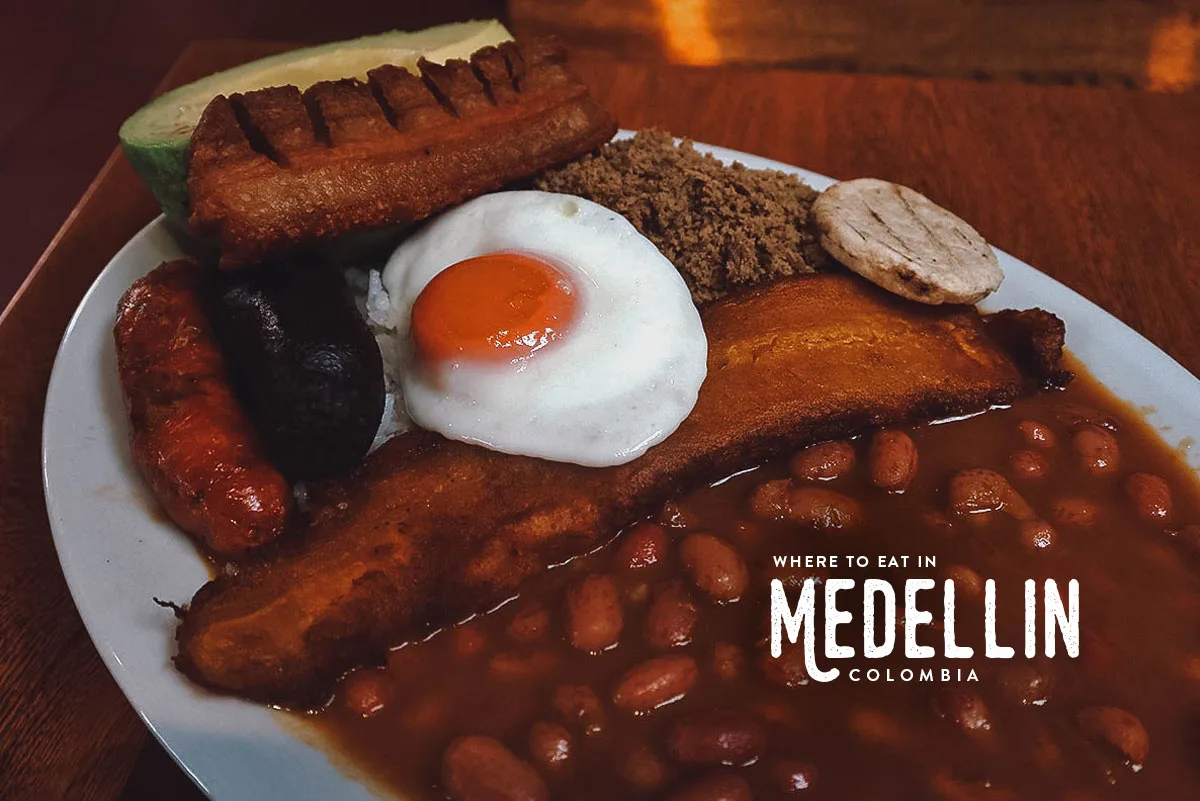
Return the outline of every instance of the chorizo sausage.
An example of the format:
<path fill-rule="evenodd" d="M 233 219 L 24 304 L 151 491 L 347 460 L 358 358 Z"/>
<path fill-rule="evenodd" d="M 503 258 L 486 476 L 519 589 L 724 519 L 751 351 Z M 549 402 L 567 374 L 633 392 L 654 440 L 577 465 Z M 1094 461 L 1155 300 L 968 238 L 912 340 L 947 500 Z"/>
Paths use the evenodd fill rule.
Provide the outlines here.
<path fill-rule="evenodd" d="M 268 459 L 250 420 L 237 401 L 205 307 L 206 268 L 191 260 L 167 262 L 134 283 L 119 301 L 114 332 L 119 374 L 131 428 L 130 437 L 134 461 L 173 522 L 220 556 L 237 556 L 282 534 L 294 504 L 290 485 Z"/>

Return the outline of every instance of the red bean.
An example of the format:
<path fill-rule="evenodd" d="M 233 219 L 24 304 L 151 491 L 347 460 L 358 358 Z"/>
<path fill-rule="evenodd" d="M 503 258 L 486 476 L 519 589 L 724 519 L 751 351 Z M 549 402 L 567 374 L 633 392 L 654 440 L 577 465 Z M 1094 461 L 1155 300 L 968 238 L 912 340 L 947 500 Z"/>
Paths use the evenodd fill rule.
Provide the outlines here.
<path fill-rule="evenodd" d="M 752 496 L 750 504 L 751 510 L 757 517 L 767 520 L 784 520 L 789 514 L 789 497 L 792 487 L 792 481 L 785 479 L 781 479 L 763 483 L 756 488 Z"/>
<path fill-rule="evenodd" d="M 373 668 L 361 668 L 347 675 L 342 682 L 342 694 L 345 705 L 353 712 L 363 717 L 370 717 L 382 711 L 391 701 L 394 695 L 394 684 L 385 671 Z"/>
<path fill-rule="evenodd" d="M 605 575 L 590 575 L 567 592 L 566 609 L 566 625 L 569 642 L 577 649 L 591 653 L 598 653 L 617 645 L 623 625 L 623 616 L 618 589 L 613 577 Z"/>
<path fill-rule="evenodd" d="M 1002 509 L 1013 491 L 1007 480 L 999 474 L 987 469 L 976 468 L 961 470 L 954 474 L 949 482 L 947 494 L 950 508 L 955 514 L 966 515 L 988 513 Z"/>
<path fill-rule="evenodd" d="M 686 529 L 700 525 L 700 521 L 695 512 L 682 502 L 677 500 L 671 500 L 664 505 L 658 517 L 658 522 L 665 527 L 676 529 Z"/>
<path fill-rule="evenodd" d="M 691 534 L 684 538 L 680 546 L 680 557 L 694 584 L 714 601 L 721 603 L 736 601 L 745 593 L 749 582 L 748 568 L 744 560 L 734 547 L 724 540 L 708 534 Z"/>
<path fill-rule="evenodd" d="M 471 736 L 458 739 L 449 746 L 443 758 L 443 786 L 453 801 L 546 801 L 549 796 L 545 783 L 531 766 L 518 758 L 501 743 L 490 737 Z"/>
<path fill-rule="evenodd" d="M 669 730 L 667 738 L 667 752 L 679 762 L 690 764 L 742 766 L 756 762 L 766 748 L 766 732 L 762 723 L 747 713 L 719 710 L 710 710 L 691 714 L 680 719 Z"/>
<path fill-rule="evenodd" d="M 1049 680 L 1046 675 L 1030 664 L 1015 664 L 1001 668 L 999 682 L 1002 690 L 1009 699 L 1023 705 L 1043 705 L 1049 698 Z"/>
<path fill-rule="evenodd" d="M 667 584 L 657 592 L 647 614 L 646 629 L 646 637 L 651 646 L 663 650 L 688 645 L 692 639 L 692 632 L 697 620 L 698 612 L 696 604 L 689 593 L 677 580 Z"/>
<path fill-rule="evenodd" d="M 916 475 L 918 468 L 918 453 L 915 443 L 906 432 L 895 430 L 883 430 L 876 433 L 872 438 L 868 457 L 871 480 L 874 485 L 889 492 L 899 493 L 907 489 Z"/>
<path fill-rule="evenodd" d="M 1052 429 L 1043 423 L 1032 420 L 1023 420 L 1019 425 L 1019 429 L 1028 445 L 1042 449 L 1053 448 L 1057 443 L 1057 438 Z"/>
<path fill-rule="evenodd" d="M 1032 450 L 1019 450 L 1012 453 L 1009 458 L 1013 474 L 1016 478 L 1024 480 L 1032 480 L 1044 477 L 1049 468 L 1048 460 L 1041 454 Z"/>
<path fill-rule="evenodd" d="M 783 760 L 773 764 L 770 769 L 771 779 L 775 789 L 784 794 L 794 794 L 811 788 L 816 780 L 817 772 L 814 766 L 809 763 L 795 760 Z"/>
<path fill-rule="evenodd" d="M 973 691 L 950 687 L 939 692 L 935 698 L 935 711 L 942 717 L 951 721 L 966 733 L 973 734 L 989 731 L 991 727 L 989 712 L 981 697 Z"/>
<path fill-rule="evenodd" d="M 1043 520 L 1023 521 L 1019 527 L 1019 537 L 1026 548 L 1036 551 L 1048 549 L 1054 544 L 1057 535 L 1054 529 Z"/>
<path fill-rule="evenodd" d="M 624 534 L 616 555 L 616 564 L 620 567 L 628 569 L 640 569 L 661 563 L 666 557 L 669 546 L 669 539 L 663 527 L 653 523 L 644 522 L 636 525 Z"/>
<path fill-rule="evenodd" d="M 570 733 L 561 725 L 548 722 L 536 722 L 531 728 L 529 736 L 529 748 L 532 761 L 550 771 L 561 770 L 570 758 L 572 753 L 572 741 Z"/>
<path fill-rule="evenodd" d="M 794 489 L 790 494 L 788 500 L 788 516 L 791 520 L 823 531 L 851 529 L 858 525 L 863 517 L 861 507 L 856 500 L 840 493 L 820 487 L 805 486 Z"/>
<path fill-rule="evenodd" d="M 620 537 L 620 545 L 617 549 L 617 566 L 639 571 L 643 567 L 651 567 L 666 559 L 667 551 L 671 544 L 666 531 L 662 530 L 662 526 L 654 523 L 639 523 Z"/>
<path fill-rule="evenodd" d="M 1081 459 L 1084 468 L 1091 474 L 1095 476 L 1110 474 L 1118 468 L 1119 460 L 1119 446 L 1115 437 L 1110 431 L 1093 424 L 1084 424 L 1077 429 L 1072 438 L 1072 446 Z"/>
<path fill-rule="evenodd" d="M 1169 485 L 1159 476 L 1143 472 L 1134 472 L 1125 481 L 1125 491 L 1133 506 L 1135 513 L 1143 520 L 1150 523 L 1170 523 L 1173 511 L 1172 495 Z"/>
<path fill-rule="evenodd" d="M 820 481 L 836 479 L 850 472 L 853 468 L 856 459 L 854 449 L 847 441 L 830 441 L 811 446 L 800 451 L 790 461 L 790 469 L 793 476 L 800 480 L 813 481 Z"/>
<path fill-rule="evenodd" d="M 971 468 L 958 471 L 952 476 L 948 485 L 947 494 L 951 511 L 959 515 L 974 515 L 1002 511 L 1018 520 L 1033 519 L 1034 515 L 1030 507 L 1002 475 L 991 470 L 980 468 Z"/>
<path fill-rule="evenodd" d="M 1030 506 L 1004 477 L 994 470 L 979 468 L 970 468 L 956 472 L 950 479 L 946 493 L 951 511 L 962 516 L 973 516 L 1001 511 L 1018 520 L 1031 520 L 1037 517 Z"/>
<path fill-rule="evenodd" d="M 1120 752 L 1134 765 L 1143 765 L 1148 755 L 1149 737 L 1140 720 L 1134 715 L 1123 709 L 1112 707 L 1091 707 L 1080 711 L 1078 718 L 1081 727 L 1088 737 L 1105 742 Z"/>
<path fill-rule="evenodd" d="M 693 687 L 698 676 L 698 670 L 695 660 L 691 656 L 675 655 L 652 658 L 637 665 L 621 677 L 613 696 L 613 702 L 618 707 L 637 714 L 644 714 L 681 698 Z"/>
<path fill-rule="evenodd" d="M 1098 511 L 1096 505 L 1091 501 L 1085 498 L 1075 497 L 1064 497 L 1055 501 L 1051 515 L 1054 522 L 1060 525 L 1086 527 L 1090 526 L 1096 522 Z"/>
<path fill-rule="evenodd" d="M 602 733 L 607 723 L 607 716 L 601 701 L 594 691 L 586 685 L 560 685 L 554 692 L 552 702 L 557 711 L 570 723 L 575 724 L 588 736 L 594 736 Z"/>

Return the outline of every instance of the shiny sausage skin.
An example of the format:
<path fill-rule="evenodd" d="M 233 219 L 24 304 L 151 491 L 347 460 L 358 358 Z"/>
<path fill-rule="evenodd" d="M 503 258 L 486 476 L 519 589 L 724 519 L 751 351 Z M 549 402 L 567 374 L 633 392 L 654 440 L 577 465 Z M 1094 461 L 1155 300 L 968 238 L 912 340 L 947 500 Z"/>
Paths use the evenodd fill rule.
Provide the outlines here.
<path fill-rule="evenodd" d="M 135 462 L 172 521 L 220 556 L 233 557 L 280 536 L 292 512 L 293 498 L 289 484 L 268 459 L 251 422 L 235 396 L 204 306 L 205 268 L 194 261 L 182 260 L 165 263 L 132 285 L 119 302 L 114 332 L 119 374 L 131 426 L 131 445 Z"/>

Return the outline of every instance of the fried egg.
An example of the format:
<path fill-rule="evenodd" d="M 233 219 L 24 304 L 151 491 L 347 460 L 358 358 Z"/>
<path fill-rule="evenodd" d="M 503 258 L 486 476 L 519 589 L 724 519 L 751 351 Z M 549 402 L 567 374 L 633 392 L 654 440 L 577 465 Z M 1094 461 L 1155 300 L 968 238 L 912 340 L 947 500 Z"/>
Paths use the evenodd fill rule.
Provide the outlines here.
<path fill-rule="evenodd" d="M 533 191 L 512 191 L 482 196 L 437 217 L 398 247 L 383 272 L 398 356 L 394 367 L 405 406 L 414 423 L 450 438 L 504 452 L 592 466 L 609 466 L 631 461 L 671 434 L 691 411 L 706 373 L 707 345 L 703 327 L 686 285 L 672 264 L 620 214 L 576 196 Z"/>

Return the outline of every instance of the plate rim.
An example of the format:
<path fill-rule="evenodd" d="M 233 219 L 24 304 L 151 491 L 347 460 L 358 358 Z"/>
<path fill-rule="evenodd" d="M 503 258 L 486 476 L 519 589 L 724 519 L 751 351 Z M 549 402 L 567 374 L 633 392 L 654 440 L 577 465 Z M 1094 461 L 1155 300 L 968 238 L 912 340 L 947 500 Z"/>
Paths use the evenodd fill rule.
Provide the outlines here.
<path fill-rule="evenodd" d="M 127 676 L 113 647 L 95 632 L 99 625 L 93 621 L 94 610 L 80 603 L 78 580 L 74 578 L 76 564 L 64 558 L 62 540 L 53 510 L 55 505 L 49 472 L 50 454 L 51 449 L 46 432 L 50 425 L 50 405 L 48 400 L 64 373 L 60 368 L 60 358 L 94 294 L 98 292 L 103 278 L 111 266 L 131 251 L 137 248 L 157 230 L 166 227 L 166 215 L 160 213 L 141 228 L 113 254 L 84 293 L 69 320 L 58 345 L 46 390 L 47 400 L 41 420 L 42 430 L 40 453 L 40 471 L 48 522 L 57 559 L 74 606 L 82 621 L 92 646 L 98 653 L 107 671 L 138 718 L 160 745 L 200 791 L 208 798 L 214 798 L 205 783 L 184 760 L 159 729 L 145 705 L 134 700 L 130 689 L 125 686 Z"/>

